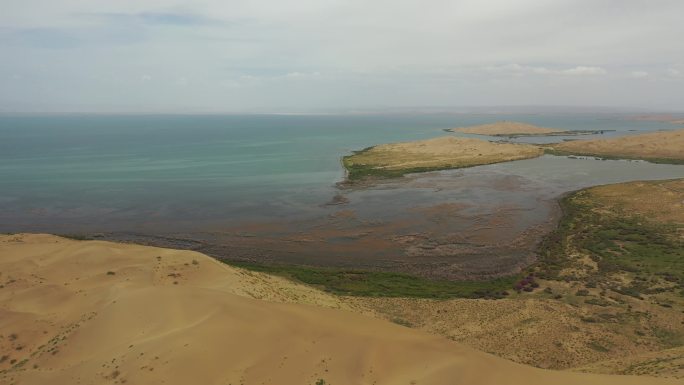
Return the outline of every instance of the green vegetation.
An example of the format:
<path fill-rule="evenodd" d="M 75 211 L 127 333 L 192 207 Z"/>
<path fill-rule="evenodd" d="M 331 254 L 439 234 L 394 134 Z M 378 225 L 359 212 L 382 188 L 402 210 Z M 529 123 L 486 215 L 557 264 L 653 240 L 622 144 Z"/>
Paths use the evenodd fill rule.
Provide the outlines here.
<path fill-rule="evenodd" d="M 654 294 L 669 291 L 682 293 L 684 286 L 684 241 L 679 235 L 677 225 L 654 222 L 635 214 L 620 213 L 602 208 L 601 203 L 592 198 L 590 191 L 584 190 L 571 194 L 560 201 L 564 215 L 557 229 L 547 237 L 541 246 L 539 255 L 540 259 L 536 267 L 537 275 L 542 278 L 556 280 L 568 278 L 560 275 L 563 269 L 577 267 L 578 262 L 572 255 L 578 253 L 589 256 L 598 268 L 582 279 L 590 287 L 600 286 L 621 294 L 639 298 L 644 294 Z M 628 277 L 628 284 L 620 283 L 610 277 L 615 274 Z M 585 290 L 580 290 L 585 295 L 589 293 Z"/>
<path fill-rule="evenodd" d="M 362 154 L 372 149 L 374 147 L 369 147 L 362 150 L 354 151 L 352 155 L 344 156 L 342 160 L 343 165 L 347 171 L 347 181 L 358 181 L 367 178 L 394 178 L 401 177 L 407 174 L 445 170 L 459 168 L 458 166 L 453 166 L 449 165 L 430 167 L 419 167 L 396 169 L 389 169 L 377 166 L 354 163 L 352 160 L 354 156 Z"/>
<path fill-rule="evenodd" d="M 396 318 L 392 318 L 390 321 L 396 324 L 407 327 L 413 327 L 412 323 L 404 319 L 399 317 L 394 317 Z"/>
<path fill-rule="evenodd" d="M 92 240 L 93 238 L 87 235 L 83 234 L 59 234 L 59 236 L 73 240 L 81 241 Z"/>
<path fill-rule="evenodd" d="M 603 299 L 597 298 L 592 298 L 585 300 L 585 303 L 597 306 L 606 307 L 611 305 L 611 302 L 608 301 Z"/>
<path fill-rule="evenodd" d="M 549 155 L 562 156 L 582 156 L 593 157 L 608 160 L 643 160 L 651 163 L 664 164 L 684 164 L 684 159 L 665 158 L 635 157 L 615 155 L 598 154 L 586 152 L 568 151 L 559 150 L 551 147 L 544 147 L 544 153 Z"/>
<path fill-rule="evenodd" d="M 407 274 L 358 270 L 318 268 L 301 266 L 279 265 L 268 265 L 243 262 L 224 262 L 240 268 L 277 275 L 307 284 L 317 286 L 331 293 L 340 295 L 382 297 L 404 297 L 427 298 L 500 298 L 508 295 L 507 290 L 511 289 L 520 277 L 514 276 L 484 281 L 458 281 L 432 280 Z"/>
<path fill-rule="evenodd" d="M 610 349 L 607 348 L 594 340 L 587 345 L 591 348 L 596 351 L 604 353 L 610 352 Z"/>
<path fill-rule="evenodd" d="M 684 334 L 680 331 L 675 331 L 667 329 L 661 328 L 653 328 L 653 332 L 655 336 L 660 342 L 662 344 L 669 348 L 680 346 L 684 345 Z"/>

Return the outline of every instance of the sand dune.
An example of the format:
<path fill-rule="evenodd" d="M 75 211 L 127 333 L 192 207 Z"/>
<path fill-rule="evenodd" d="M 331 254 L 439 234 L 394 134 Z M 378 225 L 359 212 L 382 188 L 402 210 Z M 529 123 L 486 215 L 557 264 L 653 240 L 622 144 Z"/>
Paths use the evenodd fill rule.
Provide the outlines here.
<path fill-rule="evenodd" d="M 79 242 L 46 235 L 2 235 L 0 239 L 0 357 L 0 383 L 7 384 L 281 384 L 555 384 L 672 384 L 681 382 L 638 377 L 619 377 L 548 371 L 527 367 L 467 348 L 451 341 L 342 309 L 344 305 L 334 297 L 290 282 L 228 267 L 198 253 L 94 241 Z"/>
<path fill-rule="evenodd" d="M 598 362 L 578 368 L 579 371 L 595 373 L 612 373 L 669 376 L 679 376 L 681 379 L 681 375 L 684 370 L 684 347 L 678 347 L 662 351 L 645 353 L 624 358 Z"/>
<path fill-rule="evenodd" d="M 563 153 L 569 153 L 583 155 L 592 155 L 614 157 L 634 158 L 652 160 L 663 160 L 684 161 L 684 129 L 658 132 L 607 139 L 603 139 L 582 141 L 582 140 L 560 143 L 553 146 L 554 149 Z"/>

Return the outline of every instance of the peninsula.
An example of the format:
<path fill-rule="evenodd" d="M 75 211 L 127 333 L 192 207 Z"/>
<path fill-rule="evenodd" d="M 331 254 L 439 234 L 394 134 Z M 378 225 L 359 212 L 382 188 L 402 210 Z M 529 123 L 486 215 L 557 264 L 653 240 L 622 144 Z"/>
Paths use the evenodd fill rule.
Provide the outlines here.
<path fill-rule="evenodd" d="M 479 135 L 508 137 L 539 136 L 567 136 L 588 135 L 601 134 L 606 130 L 561 130 L 553 128 L 548 128 L 536 126 L 531 124 L 509 121 L 499 121 L 494 123 L 466 127 L 452 128 L 444 131 L 458 133 Z"/>
<path fill-rule="evenodd" d="M 479 139 L 456 137 L 440 137 L 431 139 L 409 142 L 383 144 L 365 149 L 344 157 L 342 161 L 347 171 L 347 181 L 353 181 L 368 177 L 396 177 L 410 173 L 459 168 L 503 162 L 537 157 L 543 154 L 543 150 L 536 146 L 523 144 L 495 143 Z"/>
<path fill-rule="evenodd" d="M 616 159 L 639 159 L 659 163 L 684 164 L 684 129 L 670 131 L 664 131 L 606 139 L 569 141 L 551 145 L 547 152 L 558 155 L 577 155 Z"/>

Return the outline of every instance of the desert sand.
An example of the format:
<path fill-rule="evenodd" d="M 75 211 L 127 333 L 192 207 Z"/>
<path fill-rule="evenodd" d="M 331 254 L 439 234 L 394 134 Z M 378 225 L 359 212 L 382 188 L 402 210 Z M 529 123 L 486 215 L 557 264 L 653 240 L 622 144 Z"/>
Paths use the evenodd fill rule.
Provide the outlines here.
<path fill-rule="evenodd" d="M 344 158 L 344 164 L 352 175 L 354 168 L 361 167 L 375 172 L 392 171 L 404 171 L 408 172 L 466 167 L 537 157 L 544 151 L 534 145 L 494 143 L 479 139 L 451 137 L 439 137 L 426 140 L 386 144 L 382 144 L 354 154 Z"/>
<path fill-rule="evenodd" d="M 562 132 L 562 130 L 540 127 L 531 124 L 509 121 L 501 121 L 493 123 L 466 127 L 453 128 L 448 131 L 472 134 L 498 136 L 521 135 L 548 134 Z"/>
<path fill-rule="evenodd" d="M 0 382 L 4 384 L 87 384 L 123 383 L 134 384 L 375 384 L 602 384 L 673 384 L 682 382 L 642 377 L 623 377 L 549 371 L 531 368 L 476 351 L 449 340 L 352 312 L 334 297 L 287 281 L 229 267 L 199 253 L 95 241 L 75 241 L 47 235 L 1 235 L 0 240 L 0 331 Z"/>
<path fill-rule="evenodd" d="M 553 149 L 562 153 L 582 155 L 589 155 L 651 160 L 665 160 L 684 161 L 684 129 L 670 131 L 665 131 L 629 136 L 607 139 L 589 140 L 585 141 L 581 140 L 565 142 L 553 145 Z"/>
<path fill-rule="evenodd" d="M 664 374 L 676 374 L 684 369 L 684 347 L 678 347 L 666 350 L 630 356 L 613 360 L 597 362 L 588 365 L 577 369 L 579 371 L 595 373 L 614 373 L 643 375 Z"/>

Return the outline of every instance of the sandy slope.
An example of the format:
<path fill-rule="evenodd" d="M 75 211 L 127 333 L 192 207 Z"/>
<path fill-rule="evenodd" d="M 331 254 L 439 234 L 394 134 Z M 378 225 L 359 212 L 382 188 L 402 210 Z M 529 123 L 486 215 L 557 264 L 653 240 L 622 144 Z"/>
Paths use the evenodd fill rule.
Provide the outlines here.
<path fill-rule="evenodd" d="M 594 363 L 577 369 L 584 372 L 601 373 L 614 373 L 636 375 L 661 375 L 673 376 L 681 378 L 684 373 L 684 347 L 678 347 L 662 351 L 645 353 L 628 357 Z"/>
<path fill-rule="evenodd" d="M 313 384 L 322 379 L 328 384 L 666 384 L 679 382 L 633 377 L 614 377 L 547 371 L 526 367 L 466 348 L 451 341 L 344 310 L 330 308 L 342 306 L 335 298 L 301 286 L 224 266 L 198 253 L 92 241 L 78 242 L 45 235 L 0 236 L 0 331 L 0 356 L 6 356 L 0 366 L 0 384 L 100 384 L 117 383 L 140 384 Z M 327 308 L 290 302 L 301 302 L 323 304 Z"/>
<path fill-rule="evenodd" d="M 585 141 L 581 140 L 560 143 L 553 146 L 554 149 L 569 153 L 617 157 L 622 157 L 646 159 L 667 159 L 684 160 L 684 129 L 678 130 L 666 131 L 637 135 L 608 139 L 589 140 Z"/>
<path fill-rule="evenodd" d="M 560 132 L 562 130 L 540 127 L 529 124 L 509 121 L 500 121 L 495 123 L 466 127 L 453 128 L 449 131 L 471 134 L 500 136 L 511 135 L 546 134 Z"/>

